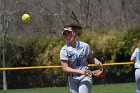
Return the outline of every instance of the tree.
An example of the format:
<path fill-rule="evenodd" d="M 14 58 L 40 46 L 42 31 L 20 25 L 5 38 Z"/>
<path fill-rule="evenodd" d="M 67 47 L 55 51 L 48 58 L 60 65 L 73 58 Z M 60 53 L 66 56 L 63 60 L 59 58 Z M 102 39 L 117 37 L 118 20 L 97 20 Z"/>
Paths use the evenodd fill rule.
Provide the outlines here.
<path fill-rule="evenodd" d="M 2 42 L 1 40 L 2 44 L 2 66 L 5 67 L 5 52 L 6 54 L 5 45 L 5 41 L 7 33 L 8 24 L 8 20 L 6 20 L 7 15 L 6 17 L 6 11 L 3 11 L 3 14 L 1 16 L 1 25 L 0 23 L 2 30 L 1 29 L 2 37 L 1 35 L 2 39 L 1 38 Z M 6 77 L 6 72 L 7 71 L 3 70 L 3 90 L 7 90 L 7 86 Z M 5 7 L 6 1 L 7 0 L 2 0 L 1 3 L 2 5 L 3 3 L 3 10 L 5 8 L 4 5 Z"/>
<path fill-rule="evenodd" d="M 1 0 L 1 4 L 2 8 L 3 11 L 0 11 L 1 12 L 0 15 L 1 19 L 0 26 L 1 37 L 2 49 L 2 67 L 5 68 L 6 66 L 6 45 L 5 45 L 7 41 L 6 42 L 8 32 L 9 32 L 11 17 L 11 12 L 8 12 L 6 9 L 5 11 L 8 1 L 9 0 Z M 7 90 L 7 85 L 6 76 L 6 72 L 4 69 L 2 75 L 3 73 L 3 90 Z"/>

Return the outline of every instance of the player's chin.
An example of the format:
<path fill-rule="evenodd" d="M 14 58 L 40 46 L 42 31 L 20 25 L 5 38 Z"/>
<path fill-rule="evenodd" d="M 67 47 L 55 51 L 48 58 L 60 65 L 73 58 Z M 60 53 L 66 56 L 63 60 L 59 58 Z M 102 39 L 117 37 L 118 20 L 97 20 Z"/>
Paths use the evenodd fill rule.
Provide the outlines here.
<path fill-rule="evenodd" d="M 74 40 L 71 38 L 67 38 L 68 43 L 69 42 L 72 42 Z"/>

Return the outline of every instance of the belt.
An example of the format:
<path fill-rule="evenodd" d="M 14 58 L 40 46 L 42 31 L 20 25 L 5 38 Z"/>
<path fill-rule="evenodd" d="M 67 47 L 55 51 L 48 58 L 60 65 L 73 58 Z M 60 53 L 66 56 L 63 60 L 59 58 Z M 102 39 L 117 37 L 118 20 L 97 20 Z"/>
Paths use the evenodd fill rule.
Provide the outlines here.
<path fill-rule="evenodd" d="M 68 74 L 68 76 L 77 77 L 81 76 L 83 74 Z"/>
<path fill-rule="evenodd" d="M 136 69 L 140 69 L 140 68 L 134 68 L 136 71 Z"/>

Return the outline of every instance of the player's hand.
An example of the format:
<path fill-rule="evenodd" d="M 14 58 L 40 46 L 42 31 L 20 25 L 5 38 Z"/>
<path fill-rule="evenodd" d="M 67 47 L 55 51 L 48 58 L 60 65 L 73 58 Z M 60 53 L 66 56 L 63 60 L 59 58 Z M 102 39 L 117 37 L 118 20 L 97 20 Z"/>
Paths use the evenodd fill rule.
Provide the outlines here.
<path fill-rule="evenodd" d="M 92 74 L 91 73 L 91 71 L 89 70 L 81 70 L 81 74 L 86 75 Z"/>

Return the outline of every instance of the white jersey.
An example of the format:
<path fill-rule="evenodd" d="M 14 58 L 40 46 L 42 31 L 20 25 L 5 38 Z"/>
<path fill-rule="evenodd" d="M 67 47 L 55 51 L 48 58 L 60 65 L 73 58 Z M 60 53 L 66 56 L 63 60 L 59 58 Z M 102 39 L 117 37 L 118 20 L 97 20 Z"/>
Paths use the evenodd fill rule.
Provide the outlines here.
<path fill-rule="evenodd" d="M 140 49 L 138 48 L 136 48 L 132 55 L 134 58 L 135 56 L 135 61 L 134 68 L 140 68 Z"/>
<path fill-rule="evenodd" d="M 76 48 L 71 47 L 68 43 L 64 46 L 62 48 L 60 52 L 60 60 L 67 60 L 70 67 L 74 69 L 78 69 L 83 70 L 88 69 L 88 64 L 87 57 L 90 51 L 89 45 L 87 43 L 79 41 L 77 41 L 77 45 Z"/>

